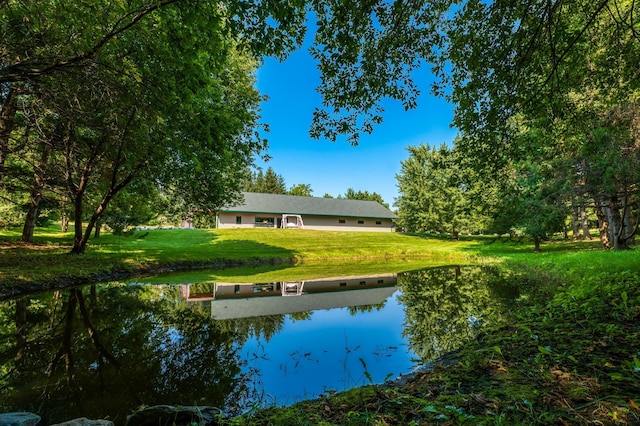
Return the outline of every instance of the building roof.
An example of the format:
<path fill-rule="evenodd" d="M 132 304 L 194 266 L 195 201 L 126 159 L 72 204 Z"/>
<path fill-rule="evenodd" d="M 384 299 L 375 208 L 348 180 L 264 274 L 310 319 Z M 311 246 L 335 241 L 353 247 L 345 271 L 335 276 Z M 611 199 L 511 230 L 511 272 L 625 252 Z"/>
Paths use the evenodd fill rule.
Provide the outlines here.
<path fill-rule="evenodd" d="M 329 198 L 297 196 L 277 194 L 243 192 L 244 203 L 222 209 L 222 211 L 240 213 L 260 213 L 283 214 L 313 215 L 343 217 L 352 217 L 386 219 L 393 219 L 398 217 L 388 209 L 377 202 L 373 201 L 352 200 Z"/>

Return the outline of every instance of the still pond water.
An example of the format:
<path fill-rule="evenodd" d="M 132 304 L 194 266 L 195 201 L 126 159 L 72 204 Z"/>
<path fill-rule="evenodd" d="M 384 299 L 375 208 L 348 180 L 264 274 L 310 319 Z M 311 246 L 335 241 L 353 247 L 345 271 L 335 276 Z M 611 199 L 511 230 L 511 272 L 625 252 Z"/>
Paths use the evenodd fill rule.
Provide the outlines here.
<path fill-rule="evenodd" d="M 29 410 L 42 416 L 44 425 L 79 417 L 108 418 L 121 425 L 129 413 L 143 405 L 170 404 L 217 406 L 230 414 L 238 414 L 256 405 L 282 405 L 313 398 L 328 391 L 340 391 L 371 383 L 380 383 L 407 373 L 457 348 L 489 323 L 505 315 L 514 296 L 500 270 L 486 267 L 465 266 L 436 268 L 366 276 L 332 277 L 312 280 L 245 284 L 220 281 L 172 284 L 150 284 L 142 282 L 117 282 L 90 286 L 0 302 L 0 412 Z"/>

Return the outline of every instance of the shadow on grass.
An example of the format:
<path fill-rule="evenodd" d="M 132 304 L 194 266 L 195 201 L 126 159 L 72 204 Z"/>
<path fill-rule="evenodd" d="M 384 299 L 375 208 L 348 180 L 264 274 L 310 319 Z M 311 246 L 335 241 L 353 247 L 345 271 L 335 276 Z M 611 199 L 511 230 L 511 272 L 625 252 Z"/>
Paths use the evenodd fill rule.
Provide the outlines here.
<path fill-rule="evenodd" d="M 2 270 L 0 277 L 0 300 L 45 291 L 114 280 L 127 279 L 136 276 L 181 271 L 238 267 L 287 265 L 295 262 L 295 251 L 258 242 L 245 240 L 219 240 L 215 232 L 192 230 L 159 230 L 151 232 L 143 231 L 128 237 L 107 234 L 97 239 L 92 239 L 85 253 L 79 256 L 68 256 L 69 247 L 59 244 L 51 244 L 51 239 L 44 243 L 38 241 L 34 244 L 21 244 L 17 242 L 18 238 L 2 238 L 6 241 L 0 247 L 0 266 Z M 65 241 L 65 237 L 58 237 L 56 241 Z M 137 239 L 136 234 L 145 236 Z"/>
<path fill-rule="evenodd" d="M 506 235 L 460 235 L 457 241 L 449 234 L 407 234 L 418 238 L 439 240 L 445 242 L 453 243 L 458 242 L 474 242 L 478 244 L 471 246 L 461 247 L 460 249 L 464 251 L 475 251 L 484 254 L 528 253 L 534 253 L 535 249 L 533 239 L 527 236 L 517 236 L 513 237 Z M 596 250 L 602 250 L 602 246 L 599 239 L 593 238 L 590 240 L 583 239 L 579 240 L 567 239 L 557 237 L 553 237 L 545 240 L 541 243 L 541 252 L 554 252 L 573 251 Z"/>

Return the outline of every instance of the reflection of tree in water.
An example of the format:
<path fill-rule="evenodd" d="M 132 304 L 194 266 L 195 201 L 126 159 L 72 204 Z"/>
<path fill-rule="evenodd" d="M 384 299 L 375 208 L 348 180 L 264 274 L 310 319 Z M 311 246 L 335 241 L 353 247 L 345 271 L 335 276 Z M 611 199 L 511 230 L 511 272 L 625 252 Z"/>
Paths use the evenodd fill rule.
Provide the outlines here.
<path fill-rule="evenodd" d="M 275 335 L 283 329 L 285 321 L 285 315 L 271 315 L 267 316 L 252 317 L 224 320 L 217 321 L 221 330 L 236 335 L 236 341 L 239 345 L 243 345 L 248 340 L 252 338 L 258 339 L 262 337 L 268 342 Z"/>
<path fill-rule="evenodd" d="M 221 330 L 210 316 L 176 305 L 172 299 L 158 296 L 167 289 L 152 287 L 135 287 L 115 284 L 53 293 L 48 296 L 0 303 L 0 388 L 2 392 L 0 407 L 3 411 L 28 410 L 41 414 L 44 424 L 79 416 L 101 418 L 108 415 L 117 423 L 123 424 L 126 415 L 142 404 L 162 404 L 209 405 L 225 407 L 245 391 L 232 335 Z"/>
<path fill-rule="evenodd" d="M 360 313 L 367 313 L 383 309 L 387 301 L 386 298 L 383 302 L 376 304 L 365 305 L 355 306 L 348 306 L 347 309 L 352 316 L 354 316 Z"/>
<path fill-rule="evenodd" d="M 249 339 L 253 337 L 258 338 L 263 337 L 267 342 L 284 327 L 286 315 L 268 315 L 270 316 L 251 317 L 216 321 L 222 331 L 235 335 L 239 344 L 242 345 Z M 189 284 L 191 294 L 209 294 L 213 295 L 215 291 L 215 283 L 209 282 L 202 282 Z M 208 301 L 207 303 L 193 303 L 189 305 L 189 309 L 199 311 L 204 315 L 211 315 L 211 305 Z M 311 313 L 304 312 L 299 314 L 292 314 L 292 319 L 307 319 Z"/>
<path fill-rule="evenodd" d="M 405 334 L 410 343 L 412 350 L 426 362 L 433 360 L 456 349 L 463 343 L 476 336 L 481 324 L 498 321 L 503 317 L 506 302 L 513 299 L 513 295 L 508 294 L 509 288 L 506 284 L 506 279 L 497 268 L 479 267 L 447 267 L 408 272 L 398 277 L 403 293 L 398 297 L 405 306 L 406 315 Z"/>

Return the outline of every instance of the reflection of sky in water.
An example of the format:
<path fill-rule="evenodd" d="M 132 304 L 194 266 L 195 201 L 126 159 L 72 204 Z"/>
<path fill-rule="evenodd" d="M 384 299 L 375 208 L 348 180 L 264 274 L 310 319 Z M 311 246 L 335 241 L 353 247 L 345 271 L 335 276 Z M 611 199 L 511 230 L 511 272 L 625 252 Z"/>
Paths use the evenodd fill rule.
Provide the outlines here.
<path fill-rule="evenodd" d="M 308 320 L 293 320 L 288 316 L 281 331 L 266 342 L 264 338 L 252 338 L 242 348 L 241 353 L 249 363 L 244 370 L 254 375 L 255 391 L 264 395 L 263 403 L 289 404 L 305 399 L 314 398 L 326 390 L 342 391 L 352 387 L 370 383 L 366 370 L 375 384 L 411 371 L 415 356 L 408 352 L 408 342 L 402 337 L 404 318 L 403 308 L 397 301 L 398 290 L 386 302 L 383 308 L 369 312 L 359 312 L 354 316 L 345 308 L 315 311 Z M 366 369 L 361 360 L 366 364 Z"/>

